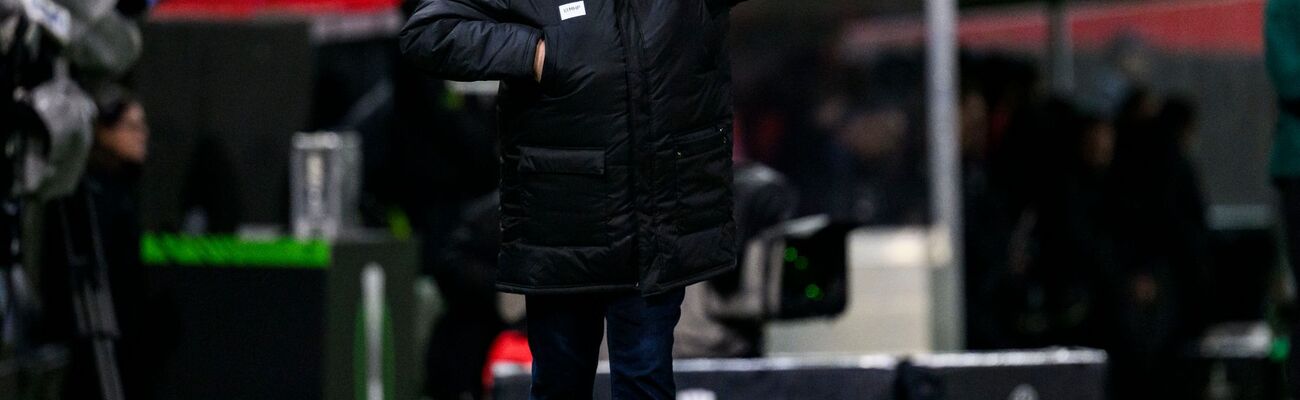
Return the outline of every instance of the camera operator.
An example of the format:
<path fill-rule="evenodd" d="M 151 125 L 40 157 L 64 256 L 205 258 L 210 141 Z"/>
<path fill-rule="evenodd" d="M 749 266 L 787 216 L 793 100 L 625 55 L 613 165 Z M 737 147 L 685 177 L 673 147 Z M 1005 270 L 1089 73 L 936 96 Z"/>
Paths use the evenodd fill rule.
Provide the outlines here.
<path fill-rule="evenodd" d="M 104 381 L 102 362 L 114 362 L 125 398 L 139 398 L 142 380 L 140 373 L 151 358 L 144 355 L 148 341 L 141 338 L 146 331 L 142 317 L 146 308 L 144 270 L 139 258 L 139 237 L 137 189 L 140 168 L 146 156 L 149 131 L 142 105 L 123 89 L 112 85 L 98 91 L 95 97 L 98 114 L 94 126 L 94 139 L 84 180 L 72 196 L 56 201 L 47 213 L 46 227 L 67 226 L 69 233 L 61 229 L 45 230 L 43 277 L 41 281 L 42 300 L 45 306 L 44 339 L 70 346 L 71 364 L 65 387 L 67 398 L 111 398 L 102 393 L 105 389 L 95 383 Z M 92 285 L 111 299 L 111 314 L 116 316 L 116 324 L 109 329 L 87 331 L 79 327 L 77 319 L 79 286 L 83 284 Z M 93 341 L 106 338 L 115 344 L 115 362 L 102 360 L 94 348 Z M 92 256 L 89 262 L 78 262 L 71 254 Z"/>
<path fill-rule="evenodd" d="M 115 302 L 131 302 L 115 298 L 109 284 L 110 265 L 139 272 L 137 237 L 130 183 L 143 156 L 147 134 L 143 124 L 143 110 L 127 97 L 107 96 L 97 103 L 82 87 L 89 82 L 109 82 L 127 72 L 142 52 L 140 32 L 133 19 L 145 11 L 148 2 L 105 0 L 0 0 L 0 134 L 5 150 L 0 175 L 4 186 L 1 218 L 6 226 L 5 246 L 0 251 L 0 279 L 0 324 L 6 330 L 0 337 L 0 356 L 19 361 L 16 374 L 61 374 L 62 362 L 33 362 L 33 354 L 61 354 L 65 345 L 71 355 L 64 398 L 122 399 L 124 395 L 117 357 L 122 318 L 115 311 Z M 44 387 L 40 379 L 18 379 L 18 391 L 40 397 L 58 395 L 60 387 Z M 141 292 L 128 284 L 124 292 L 134 296 Z"/>

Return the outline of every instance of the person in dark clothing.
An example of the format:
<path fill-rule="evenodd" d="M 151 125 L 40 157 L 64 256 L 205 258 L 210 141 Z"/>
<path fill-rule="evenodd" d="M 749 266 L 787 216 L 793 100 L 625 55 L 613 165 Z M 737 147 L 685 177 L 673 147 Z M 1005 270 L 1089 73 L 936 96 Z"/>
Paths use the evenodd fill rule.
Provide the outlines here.
<path fill-rule="evenodd" d="M 961 119 L 962 195 L 964 255 L 965 263 L 964 273 L 966 318 L 966 346 L 971 350 L 993 349 L 1000 340 L 990 301 L 993 296 L 992 277 L 1006 265 L 1010 227 L 1003 192 L 994 186 L 990 176 L 989 150 L 988 107 L 981 85 L 974 76 L 962 76 Z M 963 72 L 974 69 L 969 59 L 963 59 Z"/>
<path fill-rule="evenodd" d="M 1053 152 L 1050 158 L 1041 155 L 1049 150 L 1042 138 L 1060 135 L 1051 122 L 1062 115 L 1060 104 L 1038 100 L 1036 67 L 1030 62 L 995 53 L 964 52 L 962 56 L 961 107 L 961 135 L 963 220 L 966 299 L 967 347 L 974 350 L 1017 348 L 1029 346 L 1026 333 L 1032 324 L 1028 312 L 1031 294 L 1026 276 L 1029 254 L 1035 249 L 1032 232 L 1037 222 L 1033 188 L 1044 186 L 1035 173 L 1046 169 L 1041 163 L 1046 159 L 1074 158 Z"/>
<path fill-rule="evenodd" d="M 1203 331 L 1202 311 L 1209 267 L 1209 232 L 1205 219 L 1205 207 L 1196 173 L 1187 157 L 1183 144 L 1192 130 L 1194 117 L 1190 103 L 1180 100 L 1154 101 L 1135 91 L 1117 125 L 1118 135 L 1116 156 L 1114 209 L 1117 274 L 1113 288 L 1117 302 L 1113 311 L 1117 327 L 1107 348 L 1113 354 L 1114 386 L 1116 398 L 1149 398 L 1163 393 L 1158 391 L 1184 379 L 1181 374 L 1190 372 L 1179 368 L 1178 358 L 1192 347 Z"/>
<path fill-rule="evenodd" d="M 915 225 L 926 223 L 928 211 L 925 200 L 927 192 L 920 161 L 924 144 L 918 139 L 924 136 L 915 134 L 919 128 L 919 92 L 915 89 L 920 81 L 919 71 L 920 59 L 911 54 L 889 54 L 874 62 L 842 66 L 834 75 L 838 77 L 827 85 L 834 88 L 818 112 L 819 128 L 827 133 L 828 140 L 817 144 L 821 146 L 818 158 L 800 161 L 819 169 L 801 183 L 805 189 L 805 198 L 817 204 L 812 209 L 819 213 L 829 214 L 833 219 L 869 225 Z"/>
<path fill-rule="evenodd" d="M 1057 164 L 1044 167 L 1058 176 L 1053 181 L 1045 182 L 1035 206 L 1037 221 L 1034 232 L 1038 251 L 1031 267 L 1041 298 L 1042 319 L 1045 323 L 1041 345 L 1070 345 L 1098 347 L 1104 344 L 1097 332 L 1108 330 L 1106 301 L 1110 296 L 1106 290 L 1115 269 L 1113 220 L 1109 219 L 1110 203 L 1110 169 L 1114 156 L 1115 132 L 1109 123 L 1093 115 L 1075 112 L 1067 116 L 1062 125 L 1063 137 L 1056 144 Z"/>
<path fill-rule="evenodd" d="M 438 288 L 445 303 L 445 313 L 435 322 L 426 356 L 427 364 L 426 392 L 435 400 L 450 399 L 483 398 L 482 372 L 493 340 L 507 327 L 498 310 L 497 294 L 494 288 L 500 239 L 499 224 L 499 194 L 493 193 L 468 203 L 463 214 L 461 225 L 454 230 L 445 249 L 437 258 L 433 273 Z"/>
<path fill-rule="evenodd" d="M 829 205 L 826 211 L 837 220 L 852 221 L 866 225 L 917 225 L 925 223 L 928 210 L 925 206 L 926 188 L 915 156 L 915 148 L 907 141 L 916 126 L 903 108 L 893 104 L 879 104 L 868 108 L 851 111 L 835 132 L 837 142 L 829 147 L 827 157 L 832 160 L 828 173 L 831 186 L 828 197 Z"/>
<path fill-rule="evenodd" d="M 1094 329 L 1101 329 L 1105 307 L 1098 304 L 1104 296 L 1100 289 L 1106 286 L 1106 271 L 1112 268 L 1111 231 L 1107 215 L 1108 175 L 1113 155 L 1114 132 L 1105 121 L 1078 111 L 1073 104 L 1058 98 L 1032 108 L 1034 114 L 1014 125 L 1008 138 L 1019 142 L 1008 144 L 1007 149 L 1017 151 L 1038 150 L 1032 153 L 1019 153 L 1016 162 L 1026 169 L 1014 176 L 1002 177 L 1020 186 L 1014 191 L 984 193 L 983 209 L 1014 211 L 1014 225 L 1008 227 L 986 215 L 974 220 L 992 228 L 994 234 L 1007 233 L 1004 249 L 980 247 L 977 254 L 988 260 L 1006 260 L 999 264 L 990 264 L 983 273 L 973 276 L 974 297 L 985 311 L 972 333 L 981 348 L 1017 348 L 1059 345 L 1099 345 Z"/>
<path fill-rule="evenodd" d="M 1043 274 L 1040 259 L 1040 220 L 1050 189 L 1058 186 L 1063 174 L 1062 167 L 1077 157 L 1067 152 L 1062 140 L 1074 115 L 1072 104 L 1057 100 L 1016 105 L 1015 116 L 1003 116 L 1002 143 L 991 147 L 988 165 L 969 164 L 967 174 L 973 179 L 965 183 L 966 201 L 971 208 L 967 213 L 978 213 L 971 218 L 971 229 L 984 228 L 975 239 L 967 238 L 967 247 L 973 250 L 970 256 L 973 269 L 968 272 L 971 304 L 980 315 L 970 320 L 972 345 L 982 349 L 1022 348 L 1040 346 L 1048 340 L 1051 322 L 1046 319 Z"/>
<path fill-rule="evenodd" d="M 154 355 L 157 343 L 147 328 L 148 303 L 145 270 L 139 258 L 139 237 L 137 187 L 140 170 L 146 156 L 149 131 L 141 104 L 119 87 L 106 87 L 97 94 L 98 117 L 94 131 L 94 142 L 83 181 L 73 196 L 52 201 L 46 216 L 46 238 L 43 244 L 42 299 L 46 311 L 45 334 L 49 340 L 66 344 L 71 348 L 71 364 L 66 387 L 68 398 L 112 398 L 114 392 L 133 398 L 150 398 L 148 370 L 157 359 Z M 110 307 L 101 309 L 92 317 L 107 324 L 86 326 L 80 315 L 89 303 Z M 109 344 L 109 358 L 95 352 L 97 339 Z M 111 304 L 105 304 L 86 294 L 104 294 Z"/>
<path fill-rule="evenodd" d="M 612 380 L 615 394 L 668 399 L 674 395 L 671 360 L 672 337 L 685 287 L 734 269 L 736 251 L 731 196 L 731 99 L 729 61 L 724 44 L 732 0 L 622 2 L 607 0 L 556 1 L 428 0 L 422 3 L 398 35 L 402 51 L 416 66 L 440 78 L 456 80 L 500 80 L 499 107 L 501 174 L 501 247 L 497 288 L 526 295 L 530 346 L 534 353 L 532 397 L 538 399 L 590 397 L 603 321 L 608 321 Z"/>

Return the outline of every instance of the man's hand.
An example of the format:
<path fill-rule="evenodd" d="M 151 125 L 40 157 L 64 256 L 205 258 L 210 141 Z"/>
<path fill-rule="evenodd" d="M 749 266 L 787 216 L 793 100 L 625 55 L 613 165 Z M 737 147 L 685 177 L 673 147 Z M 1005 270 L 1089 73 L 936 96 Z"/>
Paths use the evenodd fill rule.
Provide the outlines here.
<path fill-rule="evenodd" d="M 543 71 L 546 49 L 544 40 L 539 40 L 536 46 L 534 65 L 534 74 L 536 82 L 540 82 Z"/>

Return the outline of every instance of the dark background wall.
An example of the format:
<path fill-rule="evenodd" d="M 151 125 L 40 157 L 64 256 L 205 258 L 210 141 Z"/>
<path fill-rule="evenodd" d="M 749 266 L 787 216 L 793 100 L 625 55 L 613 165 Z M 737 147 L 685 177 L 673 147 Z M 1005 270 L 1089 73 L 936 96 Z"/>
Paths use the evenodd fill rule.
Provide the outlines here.
<path fill-rule="evenodd" d="M 261 224 L 284 224 L 287 220 L 287 178 L 290 141 L 293 133 L 307 128 L 312 104 L 313 55 L 307 23 L 290 21 L 227 21 L 219 22 L 173 21 L 147 23 L 144 28 L 144 50 L 137 72 L 138 87 L 153 133 L 141 192 L 144 228 L 152 230 L 176 230 L 182 226 L 186 209 L 197 207 L 207 210 L 209 230 L 231 230 L 238 221 Z"/>

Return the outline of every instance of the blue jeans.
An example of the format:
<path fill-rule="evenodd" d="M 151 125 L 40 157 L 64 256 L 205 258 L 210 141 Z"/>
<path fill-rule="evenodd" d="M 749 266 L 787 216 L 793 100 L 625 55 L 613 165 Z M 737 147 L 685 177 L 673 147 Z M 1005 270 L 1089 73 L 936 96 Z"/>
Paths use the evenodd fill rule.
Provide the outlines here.
<path fill-rule="evenodd" d="M 684 289 L 678 289 L 646 298 L 635 293 L 617 294 L 531 295 L 526 297 L 527 309 L 528 339 L 533 356 L 531 400 L 566 399 L 591 399 L 602 337 L 607 325 L 611 382 L 613 399 L 674 399 L 676 392 L 672 369 L 673 330 L 681 315 L 680 306 L 684 297 Z"/>

